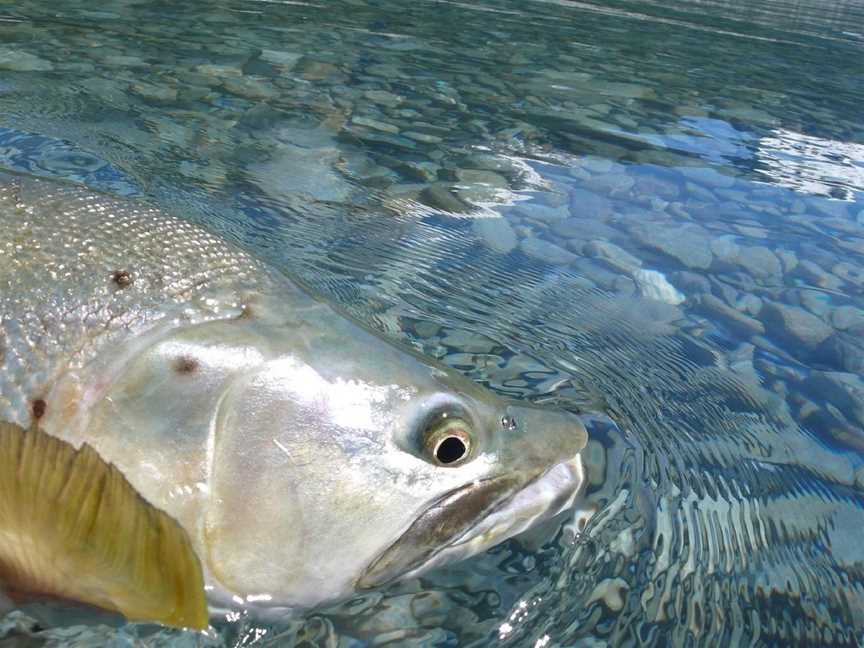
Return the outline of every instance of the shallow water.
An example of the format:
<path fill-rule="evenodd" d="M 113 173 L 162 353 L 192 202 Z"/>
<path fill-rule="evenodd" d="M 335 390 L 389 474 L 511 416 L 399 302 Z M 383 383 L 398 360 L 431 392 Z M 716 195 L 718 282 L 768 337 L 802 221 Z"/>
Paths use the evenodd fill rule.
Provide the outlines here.
<path fill-rule="evenodd" d="M 7 617 L 0 632 L 37 645 L 231 645 L 376 646 L 859 645 L 864 638 L 864 310 L 864 2 L 575 2 L 571 1 L 397 2 L 40 2 L 22 0 L 0 14 L 0 166 L 152 201 L 246 245 L 393 338 L 403 339 L 501 392 L 582 412 L 590 426 L 589 489 L 581 509 L 558 527 L 504 544 L 483 556 L 274 628 L 240 618 L 225 622 L 210 639 L 83 616 L 79 612 L 33 609 Z"/>

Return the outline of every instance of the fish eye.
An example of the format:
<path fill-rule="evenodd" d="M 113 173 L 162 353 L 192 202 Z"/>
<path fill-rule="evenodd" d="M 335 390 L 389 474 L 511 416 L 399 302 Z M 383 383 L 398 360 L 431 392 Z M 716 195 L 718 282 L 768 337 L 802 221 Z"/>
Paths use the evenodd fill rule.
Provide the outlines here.
<path fill-rule="evenodd" d="M 425 452 L 432 461 L 438 465 L 445 466 L 454 466 L 463 462 L 470 456 L 472 448 L 472 438 L 469 423 L 462 418 L 452 417 L 442 414 L 427 425 L 424 434 L 423 443 Z"/>

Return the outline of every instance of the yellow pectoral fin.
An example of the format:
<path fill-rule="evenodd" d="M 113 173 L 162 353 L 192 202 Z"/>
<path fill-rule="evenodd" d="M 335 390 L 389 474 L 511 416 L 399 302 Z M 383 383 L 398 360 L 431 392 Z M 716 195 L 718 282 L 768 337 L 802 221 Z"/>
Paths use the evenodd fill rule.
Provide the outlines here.
<path fill-rule="evenodd" d="M 0 423 L 0 581 L 14 590 L 58 596 L 117 611 L 130 620 L 158 622 L 170 626 L 204 629 L 209 625 L 201 567 L 184 529 L 173 519 L 144 500 L 117 469 L 86 444 L 78 449 L 35 428 L 26 430 L 12 423 Z"/>

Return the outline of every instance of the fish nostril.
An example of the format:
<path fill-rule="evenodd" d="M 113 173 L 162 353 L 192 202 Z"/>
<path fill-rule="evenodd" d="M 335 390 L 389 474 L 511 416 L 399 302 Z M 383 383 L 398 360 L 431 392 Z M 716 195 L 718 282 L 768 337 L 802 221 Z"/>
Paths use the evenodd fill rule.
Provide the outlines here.
<path fill-rule="evenodd" d="M 448 436 L 440 443 L 435 450 L 435 456 L 438 461 L 443 464 L 449 464 L 460 460 L 467 454 L 467 447 L 464 441 L 458 437 L 454 436 Z"/>
<path fill-rule="evenodd" d="M 125 270 L 116 270 L 112 275 L 112 280 L 118 287 L 123 288 L 130 286 L 133 283 L 134 279 L 132 275 L 129 271 Z"/>

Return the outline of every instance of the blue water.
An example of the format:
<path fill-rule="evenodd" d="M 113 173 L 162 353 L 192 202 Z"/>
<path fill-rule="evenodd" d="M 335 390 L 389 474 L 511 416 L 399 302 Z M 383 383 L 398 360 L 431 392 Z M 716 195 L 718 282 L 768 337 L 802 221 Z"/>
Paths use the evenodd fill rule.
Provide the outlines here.
<path fill-rule="evenodd" d="M 484 0 L 480 2 L 165 2 L 121 0 L 99 3 L 21 1 L 0 10 L 0 166 L 147 200 L 219 232 L 271 261 L 394 339 L 401 339 L 502 393 L 579 411 L 589 426 L 589 488 L 581 508 L 555 528 L 509 542 L 474 560 L 272 627 L 241 618 L 220 623 L 218 635 L 206 638 L 50 611 L 14 613 L 0 626 L 0 635 L 47 645 L 570 646 L 862 645 L 864 639 L 864 279 L 864 2 Z"/>

